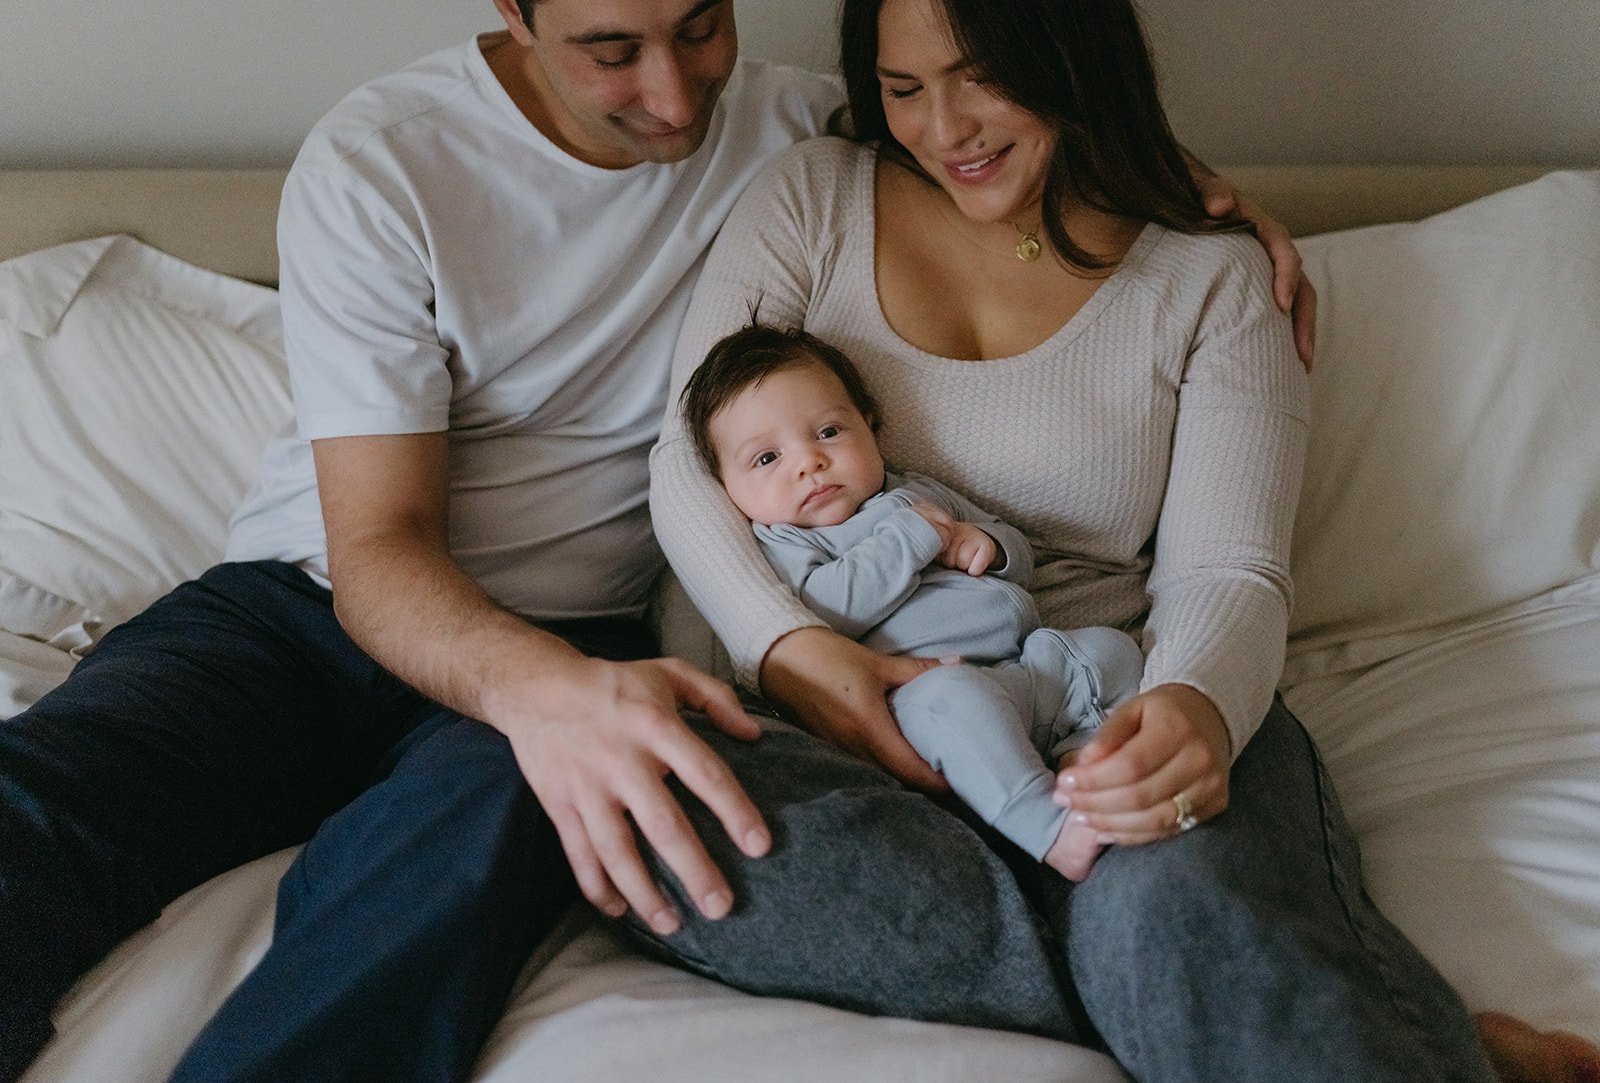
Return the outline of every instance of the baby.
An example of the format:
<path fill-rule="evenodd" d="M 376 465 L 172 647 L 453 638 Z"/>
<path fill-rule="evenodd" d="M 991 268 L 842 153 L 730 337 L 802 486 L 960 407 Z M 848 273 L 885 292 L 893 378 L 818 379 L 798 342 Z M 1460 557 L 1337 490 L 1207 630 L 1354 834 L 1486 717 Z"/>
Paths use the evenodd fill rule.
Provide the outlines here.
<path fill-rule="evenodd" d="M 891 706 L 906 739 L 976 813 L 1032 856 L 1074 880 L 1084 879 L 1101 848 L 1092 830 L 1068 821 L 1067 810 L 1053 803 L 1054 773 L 1064 754 L 1086 744 L 1109 710 L 1138 692 L 1143 655 L 1129 635 L 1107 628 L 1043 629 L 1027 586 L 1034 566 L 1031 548 L 1021 533 L 930 477 L 887 472 L 875 439 L 881 413 L 854 366 L 840 351 L 808 333 L 753 324 L 717 342 L 684 388 L 681 409 L 701 457 L 753 528 L 772 566 L 804 603 L 833 629 L 881 652 L 966 660 L 925 672 L 892 693 Z"/>

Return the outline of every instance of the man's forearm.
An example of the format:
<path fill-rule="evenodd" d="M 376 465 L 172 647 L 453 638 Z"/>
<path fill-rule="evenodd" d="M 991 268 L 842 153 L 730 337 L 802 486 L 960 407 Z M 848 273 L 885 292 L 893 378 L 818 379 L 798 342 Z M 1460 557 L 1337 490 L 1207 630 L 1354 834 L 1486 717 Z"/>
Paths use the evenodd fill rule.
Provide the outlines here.
<path fill-rule="evenodd" d="M 579 652 L 554 635 L 539 630 L 495 603 L 450 557 L 408 538 L 373 539 L 341 554 L 334 567 L 334 600 L 337 617 L 355 642 L 385 668 L 432 699 L 466 715 L 493 724 L 499 714 L 494 700 L 507 688 L 554 672 L 582 657 Z"/>

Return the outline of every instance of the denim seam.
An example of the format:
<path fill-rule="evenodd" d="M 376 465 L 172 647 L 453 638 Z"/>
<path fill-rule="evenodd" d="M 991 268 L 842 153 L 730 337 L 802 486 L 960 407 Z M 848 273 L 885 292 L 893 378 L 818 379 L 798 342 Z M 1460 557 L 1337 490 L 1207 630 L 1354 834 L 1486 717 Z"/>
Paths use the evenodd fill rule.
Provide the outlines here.
<path fill-rule="evenodd" d="M 1313 745 L 1311 750 L 1324 850 L 1333 889 L 1348 926 L 1361 946 L 1381 983 L 1388 1001 L 1398 1017 L 1426 1040 L 1429 1032 L 1424 1021 L 1409 1001 L 1396 995 L 1403 983 L 1398 981 L 1388 961 L 1387 954 L 1370 934 L 1367 924 L 1360 917 L 1360 908 L 1351 905 L 1352 895 L 1362 891 L 1359 882 L 1352 884 L 1330 828 L 1330 800 L 1332 783 L 1319 754 Z"/>

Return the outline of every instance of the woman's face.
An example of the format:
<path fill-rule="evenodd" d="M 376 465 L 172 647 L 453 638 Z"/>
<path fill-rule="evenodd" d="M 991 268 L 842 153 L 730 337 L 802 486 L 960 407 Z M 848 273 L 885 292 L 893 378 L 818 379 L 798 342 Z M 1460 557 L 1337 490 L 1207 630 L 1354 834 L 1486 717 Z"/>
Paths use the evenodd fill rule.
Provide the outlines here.
<path fill-rule="evenodd" d="M 889 131 L 950 196 L 963 215 L 976 222 L 1010 221 L 1018 228 L 1033 228 L 1042 192 L 1056 134 L 1034 114 L 992 93 L 958 51 L 939 0 L 885 0 L 879 12 L 878 78 Z"/>

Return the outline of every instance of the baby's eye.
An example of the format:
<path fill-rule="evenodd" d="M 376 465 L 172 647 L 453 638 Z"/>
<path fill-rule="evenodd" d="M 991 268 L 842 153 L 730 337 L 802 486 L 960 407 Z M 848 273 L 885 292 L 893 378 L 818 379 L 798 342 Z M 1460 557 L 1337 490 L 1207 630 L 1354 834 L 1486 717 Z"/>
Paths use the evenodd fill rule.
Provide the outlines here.
<path fill-rule="evenodd" d="M 753 462 L 753 466 L 760 467 L 768 466 L 777 461 L 777 453 L 772 451 L 766 451 L 756 456 Z"/>
<path fill-rule="evenodd" d="M 818 433 L 819 438 L 826 440 L 836 437 L 840 434 L 840 427 L 836 425 L 828 425 L 821 428 Z"/>

